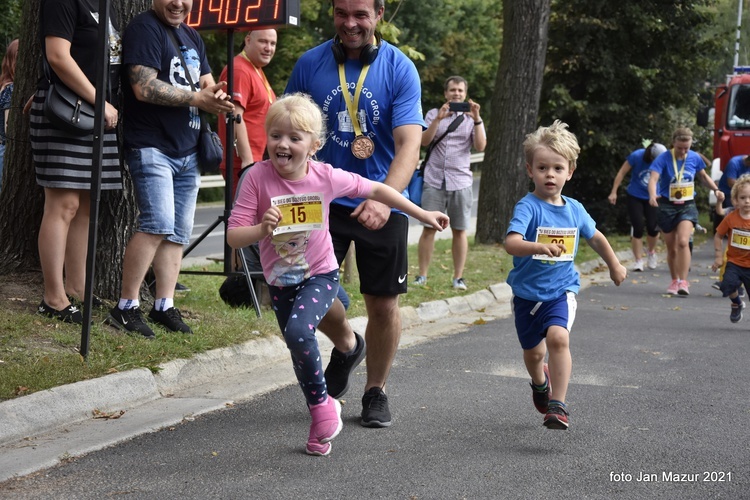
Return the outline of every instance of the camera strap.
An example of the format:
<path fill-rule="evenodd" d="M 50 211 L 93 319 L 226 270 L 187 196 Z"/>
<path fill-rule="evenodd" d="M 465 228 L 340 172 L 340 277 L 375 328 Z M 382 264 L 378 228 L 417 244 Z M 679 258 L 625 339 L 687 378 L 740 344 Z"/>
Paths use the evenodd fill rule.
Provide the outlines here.
<path fill-rule="evenodd" d="M 420 175 L 424 176 L 424 171 L 432 151 L 436 145 L 446 137 L 450 133 L 454 131 L 458 128 L 465 118 L 466 114 L 459 114 L 449 125 L 445 132 L 436 139 L 431 142 L 427 148 L 424 159 L 419 167 Z"/>

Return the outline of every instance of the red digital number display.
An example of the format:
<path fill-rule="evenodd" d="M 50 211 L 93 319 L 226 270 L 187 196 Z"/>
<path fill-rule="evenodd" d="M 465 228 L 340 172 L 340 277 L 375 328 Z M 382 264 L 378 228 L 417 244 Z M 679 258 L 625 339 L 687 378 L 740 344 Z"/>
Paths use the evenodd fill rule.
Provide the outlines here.
<path fill-rule="evenodd" d="M 287 25 L 299 26 L 300 6 L 300 0 L 194 0 L 192 9 L 186 20 L 186 24 L 198 30 L 227 30 L 269 27 Z"/>

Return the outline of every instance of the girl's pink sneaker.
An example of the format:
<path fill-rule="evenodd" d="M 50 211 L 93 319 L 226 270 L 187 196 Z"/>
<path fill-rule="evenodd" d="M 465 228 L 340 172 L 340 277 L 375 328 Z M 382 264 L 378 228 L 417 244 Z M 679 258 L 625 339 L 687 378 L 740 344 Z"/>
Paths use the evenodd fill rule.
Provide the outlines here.
<path fill-rule="evenodd" d="M 327 443 L 337 436 L 342 429 L 343 423 L 341 416 L 341 406 L 338 400 L 331 397 L 327 397 L 326 401 L 318 405 L 310 405 L 309 408 L 312 419 L 310 435 L 319 441 L 319 443 Z"/>

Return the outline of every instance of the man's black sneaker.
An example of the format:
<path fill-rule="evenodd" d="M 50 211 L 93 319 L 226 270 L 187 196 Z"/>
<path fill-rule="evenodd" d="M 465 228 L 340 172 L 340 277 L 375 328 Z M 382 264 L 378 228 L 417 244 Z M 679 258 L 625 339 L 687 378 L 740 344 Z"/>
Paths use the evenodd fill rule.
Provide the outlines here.
<path fill-rule="evenodd" d="M 75 305 L 71 304 L 61 310 L 57 310 L 48 305 L 43 299 L 37 310 L 37 313 L 52 318 L 57 319 L 63 322 L 79 324 L 83 323 L 82 311 Z"/>
<path fill-rule="evenodd" d="M 355 332 L 356 346 L 354 351 L 351 355 L 347 356 L 334 347 L 332 351 L 330 361 L 325 371 L 325 379 L 329 396 L 337 399 L 341 397 L 348 391 L 349 387 L 350 376 L 352 372 L 362 361 L 366 353 L 366 347 L 364 338 Z"/>
<path fill-rule="evenodd" d="M 365 427 L 382 428 L 391 426 L 391 415 L 388 406 L 388 399 L 385 393 L 378 387 L 373 387 L 366 392 L 362 399 L 362 404 L 363 408 L 361 418 L 361 425 Z"/>
<path fill-rule="evenodd" d="M 175 286 L 175 293 L 186 293 L 191 291 L 190 287 L 179 282 L 177 282 Z"/>
<path fill-rule="evenodd" d="M 159 311 L 154 308 L 149 312 L 149 319 L 158 324 L 173 332 L 180 332 L 189 334 L 193 333 L 191 329 L 182 319 L 180 311 L 176 307 L 172 307 L 163 311 Z"/>
<path fill-rule="evenodd" d="M 105 321 L 106 323 L 130 334 L 139 334 L 145 338 L 150 340 L 155 338 L 155 334 L 152 330 L 146 323 L 139 307 L 123 310 L 116 306 L 110 310 L 110 314 Z"/>

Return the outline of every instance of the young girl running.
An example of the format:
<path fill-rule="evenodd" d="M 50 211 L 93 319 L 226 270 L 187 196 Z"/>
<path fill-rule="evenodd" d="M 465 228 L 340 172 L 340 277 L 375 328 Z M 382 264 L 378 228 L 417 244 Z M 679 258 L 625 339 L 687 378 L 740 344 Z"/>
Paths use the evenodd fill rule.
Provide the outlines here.
<path fill-rule="evenodd" d="M 324 143 L 325 134 L 321 109 L 305 94 L 292 94 L 284 96 L 272 104 L 266 117 L 267 149 L 270 159 L 255 164 L 244 176 L 234 208 L 228 222 L 227 242 L 235 249 L 259 242 L 262 269 L 269 286 L 273 309 L 292 358 L 294 370 L 307 402 L 312 421 L 305 451 L 312 455 L 329 455 L 331 448 L 331 440 L 342 430 L 341 407 L 336 399 L 329 397 L 316 335 L 317 327 L 336 297 L 339 286 L 338 266 L 328 228 L 329 202 L 338 197 L 366 197 L 398 209 L 439 230 L 448 227 L 449 217 L 439 212 L 428 212 L 413 204 L 391 187 L 311 159 Z M 345 346 L 351 339 L 330 338 L 338 349 L 347 352 Z M 348 325 L 331 331 L 346 331 L 353 337 L 354 333 Z"/>

